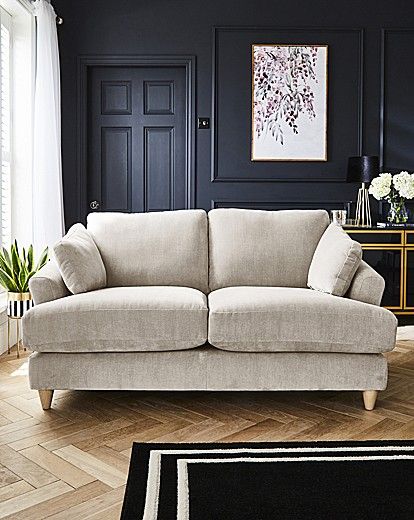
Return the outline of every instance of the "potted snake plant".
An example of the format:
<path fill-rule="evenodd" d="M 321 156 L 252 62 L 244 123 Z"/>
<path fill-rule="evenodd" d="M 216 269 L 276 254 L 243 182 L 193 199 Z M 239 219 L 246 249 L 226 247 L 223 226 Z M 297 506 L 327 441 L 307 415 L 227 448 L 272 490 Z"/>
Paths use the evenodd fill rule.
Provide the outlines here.
<path fill-rule="evenodd" d="M 3 247 L 0 251 L 0 283 L 8 292 L 8 307 L 7 312 L 9 317 L 14 318 L 21 318 L 25 312 L 32 307 L 33 303 L 29 289 L 29 280 L 46 264 L 48 257 L 48 248 L 45 248 L 41 254 L 39 259 L 36 264 L 34 258 L 33 246 L 31 244 L 26 252 L 24 247 L 20 255 L 19 247 L 16 240 L 11 246 L 9 252 Z"/>

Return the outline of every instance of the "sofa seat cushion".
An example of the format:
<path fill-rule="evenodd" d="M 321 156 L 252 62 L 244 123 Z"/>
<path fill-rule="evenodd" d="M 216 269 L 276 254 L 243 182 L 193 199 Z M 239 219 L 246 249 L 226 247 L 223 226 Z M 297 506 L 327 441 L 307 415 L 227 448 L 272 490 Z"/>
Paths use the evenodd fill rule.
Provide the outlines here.
<path fill-rule="evenodd" d="M 397 320 L 391 312 L 383 308 L 368 304 L 307 289 L 278 287 L 231 287 L 215 291 L 209 294 L 209 342 L 217 348 L 233 351 L 260 352 L 297 352 L 380 353 L 394 349 Z"/>
<path fill-rule="evenodd" d="M 132 287 L 110 288 L 70 296 L 36 306 L 26 313 L 23 322 L 24 343 L 35 352 L 90 352 L 163 351 L 189 349 L 204 344 L 207 338 L 207 317 L 208 313 L 206 296 L 198 290 L 184 287 L 151 286 L 147 287 Z"/>

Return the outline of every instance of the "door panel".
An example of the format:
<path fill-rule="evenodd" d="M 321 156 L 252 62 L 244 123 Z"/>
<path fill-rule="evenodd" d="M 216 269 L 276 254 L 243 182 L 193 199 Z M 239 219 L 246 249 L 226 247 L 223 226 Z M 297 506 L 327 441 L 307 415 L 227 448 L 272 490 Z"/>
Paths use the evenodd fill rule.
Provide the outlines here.
<path fill-rule="evenodd" d="M 145 127 L 144 151 L 146 198 L 146 205 L 145 210 L 152 211 L 169 210 L 174 204 L 173 198 L 174 186 L 174 156 L 175 152 L 174 141 L 174 127 Z M 162 191 L 158 188 L 163 185 Z"/>
<path fill-rule="evenodd" d="M 101 81 L 101 115 L 131 115 L 131 81 Z"/>
<path fill-rule="evenodd" d="M 405 287 L 406 291 L 405 302 L 405 308 L 409 310 L 414 310 L 414 249 L 410 247 L 406 249 L 405 256 Z"/>
<path fill-rule="evenodd" d="M 126 210 L 131 211 L 131 179 L 132 175 L 131 152 L 131 141 L 132 131 L 131 127 L 101 127 L 101 181 L 100 198 L 104 203 L 105 209 L 109 211 Z"/>
<path fill-rule="evenodd" d="M 154 211 L 186 208 L 186 160 L 187 154 L 186 79 L 184 67 L 145 67 L 137 66 L 125 67 L 97 66 L 90 68 L 88 78 L 88 154 L 87 187 L 88 205 L 95 200 L 99 202 L 99 211 Z"/>
<path fill-rule="evenodd" d="M 165 114 L 174 115 L 174 83 L 171 81 L 146 81 L 144 89 L 145 101 L 145 114 L 149 115 L 160 114 Z"/>

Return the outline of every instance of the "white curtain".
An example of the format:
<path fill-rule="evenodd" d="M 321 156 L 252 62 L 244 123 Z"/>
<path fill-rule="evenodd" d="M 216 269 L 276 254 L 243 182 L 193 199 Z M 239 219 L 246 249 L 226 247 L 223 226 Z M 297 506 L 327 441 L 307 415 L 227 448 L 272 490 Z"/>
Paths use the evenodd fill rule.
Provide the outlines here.
<path fill-rule="evenodd" d="M 39 251 L 46 246 L 51 246 L 64 235 L 63 194 L 62 179 L 61 152 L 61 112 L 59 52 L 58 47 L 55 11 L 47 0 L 37 0 L 34 4 L 36 19 L 36 66 L 34 112 L 33 182 L 33 236 L 35 248 Z"/>

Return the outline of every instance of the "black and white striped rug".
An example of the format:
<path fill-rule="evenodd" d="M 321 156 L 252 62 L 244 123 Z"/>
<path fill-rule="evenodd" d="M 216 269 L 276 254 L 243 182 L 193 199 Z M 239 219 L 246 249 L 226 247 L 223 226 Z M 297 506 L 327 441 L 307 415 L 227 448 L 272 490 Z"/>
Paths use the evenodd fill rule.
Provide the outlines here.
<path fill-rule="evenodd" d="M 334 520 L 369 520 L 414 519 L 414 442 L 397 441 L 363 442 L 188 444 L 148 444 L 134 443 L 121 520 Z"/>

